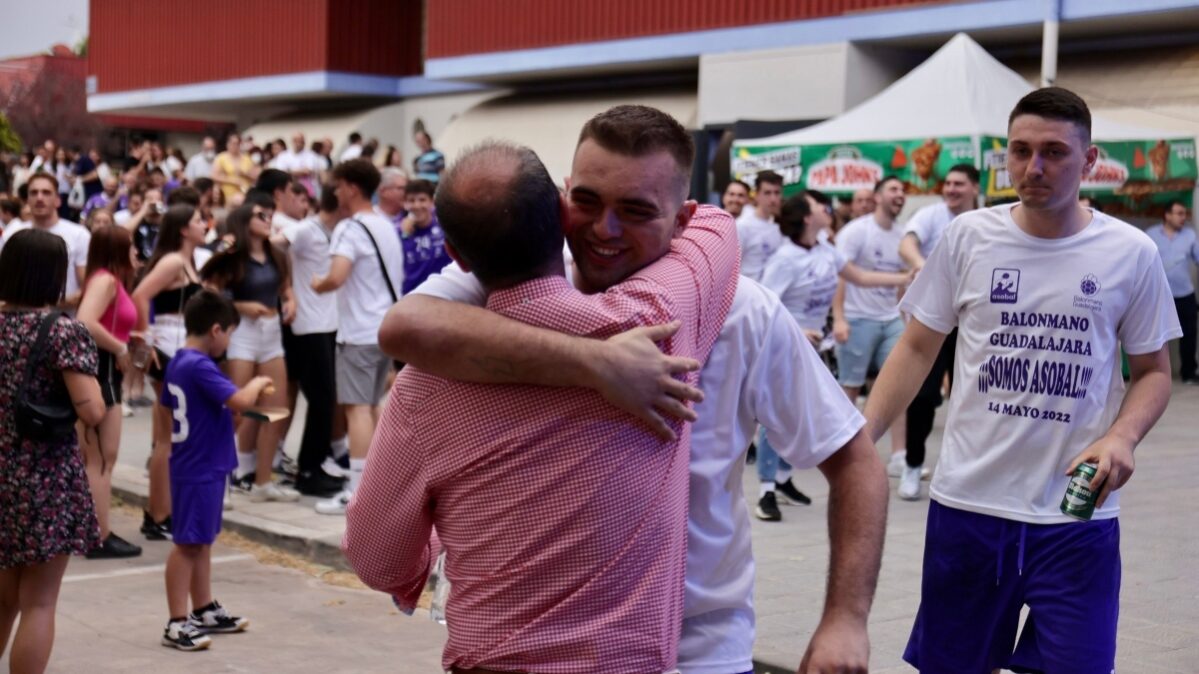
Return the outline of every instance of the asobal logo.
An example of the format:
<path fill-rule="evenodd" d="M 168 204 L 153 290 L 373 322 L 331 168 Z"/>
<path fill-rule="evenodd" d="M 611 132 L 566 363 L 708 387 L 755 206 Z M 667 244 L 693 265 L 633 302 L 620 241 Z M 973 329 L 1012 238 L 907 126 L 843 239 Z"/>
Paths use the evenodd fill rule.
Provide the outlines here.
<path fill-rule="evenodd" d="M 1017 302 L 1019 288 L 1020 270 L 1012 268 L 994 268 L 992 277 L 990 297 L 991 303 L 1013 304 Z"/>

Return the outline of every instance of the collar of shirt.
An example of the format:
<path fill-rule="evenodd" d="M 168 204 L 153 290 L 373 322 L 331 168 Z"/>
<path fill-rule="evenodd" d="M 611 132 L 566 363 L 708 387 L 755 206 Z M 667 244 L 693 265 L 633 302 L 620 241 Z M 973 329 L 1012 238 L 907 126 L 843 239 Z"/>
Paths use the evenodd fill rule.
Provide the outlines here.
<path fill-rule="evenodd" d="M 488 297 L 487 308 L 492 311 L 500 313 L 518 305 L 538 300 L 542 298 L 560 294 L 577 292 L 572 287 L 564 276 L 555 275 L 543 277 L 520 283 L 514 286 L 492 292 Z"/>

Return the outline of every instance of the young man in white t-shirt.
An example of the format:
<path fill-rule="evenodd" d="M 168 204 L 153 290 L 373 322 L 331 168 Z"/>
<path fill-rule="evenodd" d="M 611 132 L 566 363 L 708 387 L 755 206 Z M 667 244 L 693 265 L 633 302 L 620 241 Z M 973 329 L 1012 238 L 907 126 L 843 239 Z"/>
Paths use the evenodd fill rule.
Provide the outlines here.
<path fill-rule="evenodd" d="M 687 571 L 678 667 L 684 674 L 734 674 L 751 671 L 755 625 L 753 602 L 754 577 L 749 513 L 741 481 L 746 447 L 760 424 L 779 454 L 798 468 L 818 466 L 830 484 L 830 576 L 823 614 L 810 642 L 801 671 L 866 671 L 868 656 L 866 620 L 877 575 L 888 488 L 875 448 L 858 432 L 859 416 L 777 297 L 756 282 L 741 275 L 728 316 L 700 376 L 704 400 L 695 406 L 691 447 Z M 395 306 L 380 332 L 381 343 L 394 356 L 442 376 L 481 383 L 515 383 L 590 387 L 658 432 L 669 429 L 661 415 L 684 415 L 685 386 L 670 375 L 672 364 L 643 336 L 626 334 L 604 341 L 568 336 L 519 323 L 479 308 L 487 299 L 480 282 L 451 264 Z M 586 127 L 608 145 L 626 146 L 611 153 L 621 170 L 593 164 L 589 153 L 576 152 L 568 193 L 568 242 L 575 256 L 573 282 L 586 292 L 600 291 L 620 282 L 661 255 L 678 213 L 659 205 L 663 195 L 690 181 L 686 171 L 648 170 L 645 156 L 634 155 L 625 115 L 654 117 L 664 124 L 678 124 L 662 112 L 640 106 L 618 106 L 594 118 Z M 625 203 L 650 204 L 652 208 L 625 209 Z"/>
<path fill-rule="evenodd" d="M 839 381 L 851 401 L 855 401 L 871 369 L 880 370 L 903 330 L 903 322 L 898 311 L 898 291 L 892 287 L 863 287 L 841 277 L 833 299 L 832 312 Z M 897 219 L 906 201 L 903 182 L 895 176 L 886 176 L 874 188 L 876 206 L 872 213 L 851 221 L 837 233 L 836 246 L 846 260 L 867 271 L 897 273 L 905 269 L 898 252 L 903 233 Z M 892 476 L 898 476 L 904 464 L 905 448 L 905 424 L 903 418 L 898 418 L 891 429 L 891 457 L 887 472 Z"/>
<path fill-rule="evenodd" d="M 772 171 L 761 171 L 756 176 L 754 200 L 754 208 L 744 208 L 736 222 L 738 237 L 742 252 L 741 265 L 741 274 L 759 282 L 767 261 L 784 241 L 775 222 L 781 208 L 783 179 L 781 175 Z"/>
<path fill-rule="evenodd" d="M 977 207 L 979 192 L 979 170 L 970 164 L 958 164 L 947 170 L 942 189 L 943 201 L 921 208 L 907 222 L 899 250 L 900 257 L 917 274 L 954 218 Z M 951 385 L 956 333 L 950 332 L 924 383 L 906 412 L 906 463 L 900 476 L 897 494 L 903 500 L 918 500 L 920 495 L 920 482 L 927 472 L 923 467 L 926 451 L 926 442 L 933 428 L 936 408 L 943 402 L 942 385 L 945 374 L 949 373 Z"/>
<path fill-rule="evenodd" d="M 328 500 L 316 504 L 317 513 L 343 515 L 365 467 L 366 456 L 379 413 L 378 405 L 385 392 L 392 361 L 378 347 L 378 331 L 388 310 L 400 295 L 403 276 L 403 259 L 399 240 L 391 223 L 374 211 L 370 200 L 380 183 L 380 172 L 368 159 L 358 158 L 337 164 L 332 173 L 335 195 L 348 216 L 337 225 L 330 242 L 331 263 L 328 274 L 313 278 L 312 287 L 318 294 L 338 290 L 338 321 L 336 368 L 337 400 L 345 406 L 350 443 L 350 467 L 348 487 Z"/>
<path fill-rule="evenodd" d="M 925 548 L 921 605 L 904 658 L 923 672 L 983 672 L 995 669 L 1093 674 L 1114 672 L 1120 572 L 1117 491 L 1133 474 L 1135 448 L 1163 413 L 1171 391 L 1167 341 L 1181 334 L 1164 271 L 1152 240 L 1131 225 L 1078 206 L 1079 183 L 1094 165 L 1099 152 L 1090 142 L 1090 114 L 1083 100 L 1061 88 L 1046 88 L 1029 93 L 1015 106 L 1009 121 L 1007 167 L 1021 202 L 965 214 L 947 232 L 901 303 L 912 318 L 870 396 L 865 413 L 874 438 L 908 405 L 950 329 L 958 327 L 956 375 L 939 463 L 932 485 Z M 1059 511 L 1071 472 L 1084 461 L 1097 467 L 1090 487 L 1099 491 L 1092 520 L 1078 522 Z M 1132 382 L 1126 393 L 1120 373 L 1120 347 L 1128 354 Z M 1018 643 L 1015 636 L 1024 604 L 1030 610 Z"/>
<path fill-rule="evenodd" d="M 345 213 L 341 210 L 333 189 L 326 189 L 321 192 L 319 213 L 284 229 L 271 240 L 288 254 L 295 280 L 296 316 L 290 326 L 291 337 L 285 339 L 289 378 L 297 383 L 307 402 L 307 410 L 297 464 L 296 490 L 305 495 L 328 497 L 340 492 L 344 486 L 343 480 L 328 473 L 322 467 L 333 441 L 336 415 L 335 362 L 338 311 L 336 294 L 316 292 L 309 283 L 312 278 L 328 275 L 331 265 L 330 247 L 334 229 Z"/>
<path fill-rule="evenodd" d="M 30 210 L 29 222 L 14 222 L 6 228 L 0 241 L 0 250 L 17 231 L 33 228 L 45 230 L 60 237 L 65 242 L 67 249 L 68 267 L 63 306 L 72 308 L 78 306 L 86 269 L 88 249 L 90 245 L 91 235 L 85 227 L 57 216 L 60 202 L 57 178 L 47 173 L 40 172 L 32 174 L 27 183 L 28 189 L 27 204 Z"/>

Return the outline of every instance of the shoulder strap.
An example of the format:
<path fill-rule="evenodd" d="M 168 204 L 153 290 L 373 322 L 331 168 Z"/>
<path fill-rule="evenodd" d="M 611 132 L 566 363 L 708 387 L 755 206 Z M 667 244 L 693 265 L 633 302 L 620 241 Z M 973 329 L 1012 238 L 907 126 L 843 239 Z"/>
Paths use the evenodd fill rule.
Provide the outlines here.
<path fill-rule="evenodd" d="M 17 390 L 17 399 L 23 399 L 28 383 L 32 379 L 34 365 L 41 359 L 47 345 L 49 330 L 63 313 L 61 310 L 52 309 L 42 321 L 33 346 L 26 361 L 21 382 Z"/>
<path fill-rule="evenodd" d="M 383 276 L 393 302 L 398 302 L 399 298 L 392 283 L 386 266 L 379 247 L 376 240 L 365 223 L 355 217 L 351 220 L 360 225 L 370 240 L 375 250 L 378 262 Z"/>

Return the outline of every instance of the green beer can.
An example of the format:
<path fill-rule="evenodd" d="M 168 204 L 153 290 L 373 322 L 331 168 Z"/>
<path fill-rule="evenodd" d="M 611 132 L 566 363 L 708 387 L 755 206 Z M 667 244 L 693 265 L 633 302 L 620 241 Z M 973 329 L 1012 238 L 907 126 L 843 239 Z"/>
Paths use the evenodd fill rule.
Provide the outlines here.
<path fill-rule="evenodd" d="M 1078 465 L 1071 477 L 1060 507 L 1061 512 L 1070 517 L 1084 521 L 1091 520 L 1094 512 L 1099 491 L 1090 489 L 1090 482 L 1098 472 L 1095 464 L 1083 463 Z"/>

